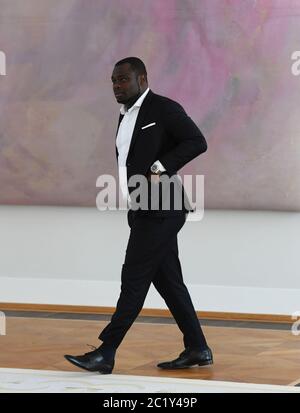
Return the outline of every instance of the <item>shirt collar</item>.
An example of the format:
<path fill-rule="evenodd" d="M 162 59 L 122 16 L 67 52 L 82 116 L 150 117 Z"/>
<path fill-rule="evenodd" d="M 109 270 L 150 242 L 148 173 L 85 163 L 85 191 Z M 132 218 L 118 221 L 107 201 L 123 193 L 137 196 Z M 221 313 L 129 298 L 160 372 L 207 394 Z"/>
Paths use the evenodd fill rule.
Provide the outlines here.
<path fill-rule="evenodd" d="M 125 109 L 125 105 L 123 104 L 121 105 L 120 112 L 123 115 L 125 115 L 126 112 L 130 113 L 133 109 L 137 107 L 141 107 L 142 104 L 146 96 L 150 89 L 149 90 L 149 86 L 145 91 L 137 100 L 128 110 L 127 112 Z"/>

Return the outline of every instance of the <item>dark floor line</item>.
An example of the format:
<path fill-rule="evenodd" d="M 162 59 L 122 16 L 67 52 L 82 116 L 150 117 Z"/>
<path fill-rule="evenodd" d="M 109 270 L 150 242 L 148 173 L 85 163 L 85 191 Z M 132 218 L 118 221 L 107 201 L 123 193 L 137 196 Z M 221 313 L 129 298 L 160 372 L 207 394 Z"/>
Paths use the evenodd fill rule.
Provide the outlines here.
<path fill-rule="evenodd" d="M 112 318 L 110 314 L 88 314 L 68 313 L 64 312 L 60 313 L 33 311 L 13 311 L 4 311 L 6 317 L 29 317 L 58 319 L 91 320 L 108 321 Z M 262 329 L 285 330 L 291 330 L 292 324 L 286 323 L 259 322 L 251 321 L 223 320 L 218 320 L 204 319 L 200 318 L 201 325 L 205 326 L 228 327 L 247 328 Z M 136 321 L 143 323 L 175 324 L 175 320 L 173 318 L 144 316 L 139 316 Z"/>

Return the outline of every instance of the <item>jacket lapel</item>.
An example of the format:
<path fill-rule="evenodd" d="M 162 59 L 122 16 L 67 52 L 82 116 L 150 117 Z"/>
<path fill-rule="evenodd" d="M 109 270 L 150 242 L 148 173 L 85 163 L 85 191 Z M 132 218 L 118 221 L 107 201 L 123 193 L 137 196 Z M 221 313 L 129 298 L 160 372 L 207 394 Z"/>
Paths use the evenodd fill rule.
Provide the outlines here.
<path fill-rule="evenodd" d="M 117 138 L 118 132 L 120 124 L 124 116 L 124 114 L 123 116 L 120 112 L 119 118 L 118 125 L 116 133 L 116 137 L 115 141 Z M 115 143 L 116 152 L 116 156 L 118 160 L 118 154 L 117 145 Z"/>
<path fill-rule="evenodd" d="M 132 136 L 129 149 L 127 158 L 128 158 L 133 148 L 144 121 L 145 116 L 149 110 L 149 109 L 151 105 L 152 96 L 155 94 L 150 90 L 149 90 L 139 110 Z M 120 114 L 116 136 L 117 137 L 119 127 L 124 115 Z M 116 147 L 116 153 L 118 159 L 118 154 L 117 145 Z"/>
<path fill-rule="evenodd" d="M 122 120 L 124 116 L 125 115 L 123 115 L 120 113 L 118 124 L 116 135 L 117 138 L 117 136 L 119 127 Z"/>
<path fill-rule="evenodd" d="M 150 108 L 151 104 L 152 96 L 155 94 L 150 90 L 149 90 L 139 110 L 138 117 L 137 117 L 129 149 L 127 158 L 129 158 L 130 154 L 133 149 L 134 145 L 141 130 L 142 124 L 143 126 L 144 119 Z"/>

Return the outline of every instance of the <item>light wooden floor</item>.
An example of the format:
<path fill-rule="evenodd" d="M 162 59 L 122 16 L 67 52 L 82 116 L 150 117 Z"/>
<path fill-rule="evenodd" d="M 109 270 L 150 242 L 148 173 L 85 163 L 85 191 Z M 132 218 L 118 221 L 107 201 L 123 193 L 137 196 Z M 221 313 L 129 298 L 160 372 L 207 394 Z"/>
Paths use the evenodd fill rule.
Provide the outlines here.
<path fill-rule="evenodd" d="M 203 328 L 210 346 L 214 354 L 214 365 L 210 367 L 196 367 L 189 369 L 173 371 L 167 371 L 161 370 L 156 367 L 157 362 L 176 358 L 183 348 L 181 334 L 176 325 L 172 324 L 162 324 L 140 323 L 136 322 L 126 336 L 117 353 L 114 374 L 145 375 L 198 379 L 286 385 L 300 380 L 300 336 L 295 336 L 289 331 L 280 330 L 205 326 Z M 97 346 L 101 343 L 97 337 L 108 321 L 56 319 L 17 317 L 7 317 L 6 323 L 6 336 L 0 336 L 0 367 L 74 371 L 80 371 L 76 367 L 71 365 L 63 358 L 63 354 L 82 354 L 91 350 L 86 344 L 91 344 Z"/>

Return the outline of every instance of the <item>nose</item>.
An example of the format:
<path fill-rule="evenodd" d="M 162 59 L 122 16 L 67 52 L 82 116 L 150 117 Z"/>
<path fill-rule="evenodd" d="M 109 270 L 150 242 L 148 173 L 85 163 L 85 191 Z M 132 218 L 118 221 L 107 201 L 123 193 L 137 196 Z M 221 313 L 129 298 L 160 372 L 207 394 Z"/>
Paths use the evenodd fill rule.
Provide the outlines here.
<path fill-rule="evenodd" d="M 114 88 L 114 93 L 115 95 L 119 93 L 123 93 L 121 89 L 122 88 L 117 87 L 119 88 Z"/>
<path fill-rule="evenodd" d="M 113 90 L 115 91 L 119 91 L 120 89 L 120 85 L 116 80 L 113 85 Z"/>

